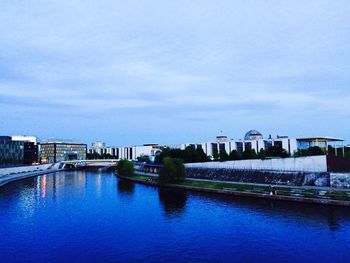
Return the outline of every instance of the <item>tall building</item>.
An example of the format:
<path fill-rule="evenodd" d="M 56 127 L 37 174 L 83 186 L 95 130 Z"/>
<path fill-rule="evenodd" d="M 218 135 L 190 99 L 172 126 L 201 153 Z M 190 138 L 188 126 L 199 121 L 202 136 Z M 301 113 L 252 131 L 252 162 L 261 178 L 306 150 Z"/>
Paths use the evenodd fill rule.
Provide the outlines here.
<path fill-rule="evenodd" d="M 23 163 L 25 164 L 29 164 L 38 163 L 39 160 L 38 155 L 38 145 L 37 145 L 32 142 L 28 141 L 24 141 L 24 152 Z"/>
<path fill-rule="evenodd" d="M 24 142 L 22 141 L 13 141 L 11 137 L 9 136 L 0 136 L 0 164 L 18 164 L 23 163 L 24 157 Z"/>
<path fill-rule="evenodd" d="M 87 145 L 82 143 L 77 143 L 61 141 L 50 141 L 46 142 L 41 142 L 40 144 L 41 154 L 40 152 L 41 163 L 54 163 L 62 161 L 73 160 L 86 160 Z"/>
<path fill-rule="evenodd" d="M 17 136 L 12 136 L 12 141 L 20 141 L 24 142 L 24 150 L 23 163 L 25 164 L 29 164 L 38 163 L 39 158 L 38 157 L 38 150 L 37 139 L 35 136 L 15 135 Z"/>

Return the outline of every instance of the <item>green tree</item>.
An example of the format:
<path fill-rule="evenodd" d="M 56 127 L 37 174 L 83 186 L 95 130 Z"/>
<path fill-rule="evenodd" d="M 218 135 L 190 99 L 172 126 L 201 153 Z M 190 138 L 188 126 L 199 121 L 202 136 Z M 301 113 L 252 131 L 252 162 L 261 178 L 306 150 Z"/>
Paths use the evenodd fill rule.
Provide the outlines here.
<path fill-rule="evenodd" d="M 229 156 L 226 151 L 227 150 L 223 148 L 223 149 L 220 150 L 219 157 L 220 161 L 225 161 L 229 160 Z"/>
<path fill-rule="evenodd" d="M 138 157 L 137 160 L 139 162 L 146 163 L 150 163 L 150 160 L 148 155 L 142 155 Z"/>
<path fill-rule="evenodd" d="M 346 147 L 345 150 L 345 155 L 346 157 L 350 157 L 350 147 Z"/>
<path fill-rule="evenodd" d="M 188 163 L 203 162 L 209 161 L 209 160 L 208 156 L 204 153 L 203 149 L 199 148 L 195 149 L 195 147 L 193 146 L 189 146 L 184 149 L 185 150 L 177 149 L 163 148 L 161 152 L 162 153 L 157 154 L 155 158 L 155 163 L 161 164 L 163 159 L 166 157 L 176 158 L 178 159 L 182 159 L 184 163 Z"/>
<path fill-rule="evenodd" d="M 131 161 L 124 159 L 125 160 L 120 160 L 117 165 L 116 170 L 118 174 L 118 175 L 128 177 L 132 177 L 134 175 L 135 171 L 134 165 Z"/>
<path fill-rule="evenodd" d="M 312 156 L 321 155 L 325 155 L 325 151 L 320 148 L 321 147 L 315 146 L 314 147 L 310 147 L 308 150 L 309 155 Z"/>
<path fill-rule="evenodd" d="M 261 148 L 258 154 L 258 158 L 262 159 L 266 159 L 267 155 L 265 150 L 262 148 Z"/>
<path fill-rule="evenodd" d="M 258 157 L 257 152 L 256 154 L 255 150 L 251 149 L 246 149 L 243 153 L 243 159 L 257 159 Z"/>
<path fill-rule="evenodd" d="M 240 160 L 241 158 L 241 156 L 237 150 L 233 150 L 233 152 L 232 150 L 229 156 L 229 160 Z"/>
<path fill-rule="evenodd" d="M 218 160 L 219 156 L 218 149 L 216 148 L 214 148 L 212 152 L 212 156 L 214 160 Z"/>
<path fill-rule="evenodd" d="M 169 157 L 165 157 L 162 162 L 164 166 L 160 169 L 159 176 L 159 183 L 169 183 L 184 180 L 185 178 L 185 168 L 182 160 L 180 159 L 173 158 Z"/>
<path fill-rule="evenodd" d="M 197 160 L 200 162 L 207 162 L 209 161 L 209 157 L 207 156 L 202 148 L 197 148 L 196 151 Z"/>
<path fill-rule="evenodd" d="M 99 159 L 101 159 L 101 155 L 95 152 L 91 153 L 87 153 L 87 155 L 86 155 L 88 160 Z"/>
<path fill-rule="evenodd" d="M 319 147 L 318 146 L 314 146 L 307 149 L 300 149 L 293 155 L 296 157 L 314 156 L 320 155 L 324 155 L 326 154 L 324 150 L 323 150 Z M 335 155 L 335 150 L 333 147 L 329 147 L 328 149 L 329 151 L 329 155 Z"/>
<path fill-rule="evenodd" d="M 266 151 L 268 157 L 281 157 L 283 158 L 290 157 L 290 154 L 284 149 L 280 147 L 276 146 L 271 146 L 267 151 L 267 153 Z"/>
<path fill-rule="evenodd" d="M 101 158 L 104 159 L 113 159 L 114 156 L 108 153 L 105 153 L 101 155 Z"/>

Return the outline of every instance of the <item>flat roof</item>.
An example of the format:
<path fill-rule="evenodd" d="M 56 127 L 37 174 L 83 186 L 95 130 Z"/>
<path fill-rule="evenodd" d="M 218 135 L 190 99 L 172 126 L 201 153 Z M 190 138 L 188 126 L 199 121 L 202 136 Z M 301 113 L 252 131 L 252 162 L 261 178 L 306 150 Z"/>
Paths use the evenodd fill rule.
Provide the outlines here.
<path fill-rule="evenodd" d="M 344 140 L 342 139 L 330 137 L 326 137 L 320 136 L 318 137 L 312 137 L 298 138 L 296 139 L 297 141 L 310 142 L 316 141 L 321 142 L 343 142 Z"/>
<path fill-rule="evenodd" d="M 40 142 L 40 145 L 53 144 L 57 144 L 72 145 L 86 145 L 87 147 L 87 144 L 78 142 L 70 142 L 54 141 L 50 141 L 46 142 Z"/>

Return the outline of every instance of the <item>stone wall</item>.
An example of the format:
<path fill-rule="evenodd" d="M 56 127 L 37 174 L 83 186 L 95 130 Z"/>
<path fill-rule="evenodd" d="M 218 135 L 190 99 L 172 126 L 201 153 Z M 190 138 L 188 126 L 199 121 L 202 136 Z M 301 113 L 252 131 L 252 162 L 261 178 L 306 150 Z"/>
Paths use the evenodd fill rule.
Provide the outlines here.
<path fill-rule="evenodd" d="M 327 172 L 287 172 L 269 171 L 247 170 L 239 170 L 220 168 L 194 168 L 186 166 L 186 176 L 189 178 L 204 179 L 213 180 L 228 181 L 246 183 L 269 184 L 277 185 L 298 186 L 315 186 L 330 187 L 330 174 Z"/>
<path fill-rule="evenodd" d="M 337 188 L 350 189 L 350 173 L 331 173 L 330 175 L 331 187 Z"/>

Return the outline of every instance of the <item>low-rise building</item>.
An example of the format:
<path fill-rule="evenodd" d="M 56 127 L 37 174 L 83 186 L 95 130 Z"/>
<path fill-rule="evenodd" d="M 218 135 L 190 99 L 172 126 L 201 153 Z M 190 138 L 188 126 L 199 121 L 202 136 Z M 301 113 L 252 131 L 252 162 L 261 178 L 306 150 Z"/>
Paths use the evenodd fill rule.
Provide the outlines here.
<path fill-rule="evenodd" d="M 327 153 L 329 145 L 335 148 L 344 148 L 343 140 L 329 137 L 316 137 L 294 138 L 290 138 L 287 136 L 278 136 L 274 138 L 270 135 L 266 140 L 261 133 L 255 130 L 250 130 L 245 134 L 244 139 L 238 140 L 230 139 L 226 136 L 217 136 L 216 141 L 212 142 L 182 144 L 180 148 L 184 149 L 189 146 L 196 148 L 202 148 L 206 155 L 213 156 L 215 152 L 219 153 L 224 150 L 228 153 L 232 152 L 234 150 L 241 154 L 247 150 L 254 150 L 257 154 L 261 149 L 266 151 L 273 146 L 278 147 L 285 150 L 288 154 L 293 155 L 300 150 L 307 149 L 314 146 L 318 146 Z"/>
<path fill-rule="evenodd" d="M 73 160 L 85 160 L 87 151 L 87 145 L 82 143 L 65 141 L 47 141 L 40 143 L 40 157 L 42 163 L 54 163 L 62 161 Z"/>
<path fill-rule="evenodd" d="M 163 147 L 157 144 L 145 144 L 143 145 L 126 147 L 128 146 L 120 147 L 107 147 L 106 149 L 106 153 L 112 155 L 114 158 L 119 159 L 137 160 L 139 158 L 137 157 L 146 156 L 151 156 L 149 157 L 155 156 L 161 149 Z"/>
<path fill-rule="evenodd" d="M 88 152 L 91 154 L 98 153 L 96 154 L 102 155 L 107 153 L 106 148 L 106 143 L 101 141 L 95 141 L 97 142 L 93 142 L 91 147 Z"/>

